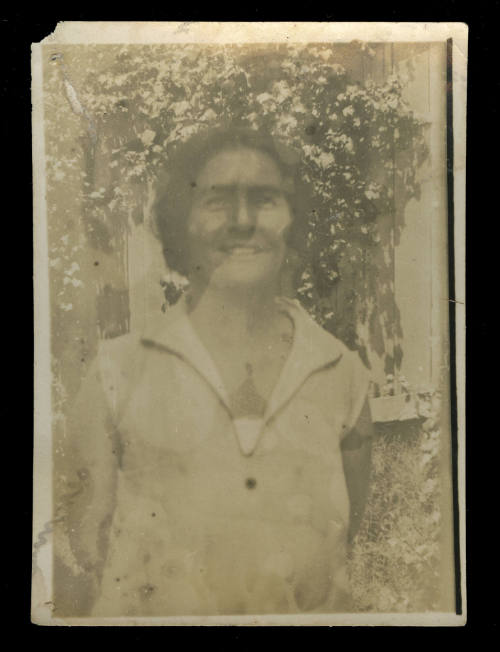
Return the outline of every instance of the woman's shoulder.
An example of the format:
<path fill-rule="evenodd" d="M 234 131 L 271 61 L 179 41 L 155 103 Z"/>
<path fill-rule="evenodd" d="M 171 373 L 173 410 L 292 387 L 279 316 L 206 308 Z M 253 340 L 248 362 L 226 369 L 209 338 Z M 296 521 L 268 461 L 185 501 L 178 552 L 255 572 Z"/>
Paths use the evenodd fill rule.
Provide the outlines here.
<path fill-rule="evenodd" d="M 280 302 L 293 317 L 295 325 L 299 327 L 297 335 L 304 341 L 304 348 L 319 355 L 323 359 L 330 359 L 335 362 L 335 366 L 344 368 L 348 367 L 360 373 L 364 370 L 368 374 L 368 370 L 357 351 L 349 349 L 343 341 L 328 331 L 314 319 L 297 299 L 280 298 Z"/>
<path fill-rule="evenodd" d="M 98 345 L 97 356 L 97 360 L 100 370 L 106 369 L 111 367 L 120 369 L 123 374 L 127 369 L 131 370 L 136 366 L 138 358 L 140 358 L 142 353 L 141 338 L 137 333 L 128 333 L 124 335 L 109 339 L 101 340 Z"/>
<path fill-rule="evenodd" d="M 165 327 L 165 318 L 163 315 L 150 320 L 146 327 L 134 329 L 127 333 L 113 338 L 101 340 L 98 345 L 97 358 L 100 367 L 110 366 L 120 368 L 123 373 L 135 370 L 147 353 L 148 348 L 147 344 L 152 333 L 156 332 L 161 326 Z"/>

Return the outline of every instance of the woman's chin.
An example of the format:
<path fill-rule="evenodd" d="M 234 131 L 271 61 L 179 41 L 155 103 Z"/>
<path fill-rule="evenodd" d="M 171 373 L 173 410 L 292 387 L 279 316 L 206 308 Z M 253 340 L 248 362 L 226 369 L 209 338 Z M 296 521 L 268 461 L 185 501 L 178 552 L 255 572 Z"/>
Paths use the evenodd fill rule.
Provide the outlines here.
<path fill-rule="evenodd" d="M 277 260 L 273 257 L 256 256 L 254 260 L 247 259 L 237 260 L 227 260 L 213 271 L 210 281 L 211 285 L 221 288 L 225 287 L 229 288 L 265 285 L 274 283 L 281 267 L 281 261 Z"/>

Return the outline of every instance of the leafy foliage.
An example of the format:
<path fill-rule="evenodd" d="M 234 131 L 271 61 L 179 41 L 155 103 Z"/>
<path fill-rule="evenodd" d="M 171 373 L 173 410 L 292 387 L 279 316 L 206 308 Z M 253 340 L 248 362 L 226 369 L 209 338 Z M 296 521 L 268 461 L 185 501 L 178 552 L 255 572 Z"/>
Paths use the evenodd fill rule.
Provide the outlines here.
<path fill-rule="evenodd" d="M 91 119 L 89 133 L 96 138 L 106 177 L 96 169 L 96 152 L 89 142 L 87 213 L 92 218 L 94 231 L 128 217 L 141 222 L 147 213 L 152 185 L 172 147 L 203 128 L 235 123 L 266 130 L 298 152 L 301 162 L 301 177 L 311 190 L 302 219 L 307 225 L 307 245 L 295 261 L 294 292 L 322 325 L 342 338 L 350 347 L 361 347 L 359 321 L 367 323 L 370 296 L 373 309 L 381 309 L 383 303 L 375 298 L 380 277 L 380 260 L 374 260 L 371 252 L 382 244 L 376 217 L 394 212 L 395 184 L 400 183 L 407 199 L 418 194 L 416 172 L 426 153 L 422 125 L 402 99 L 402 83 L 393 75 L 380 85 L 368 79 L 364 84 L 351 82 L 345 68 L 336 62 L 338 52 L 332 45 L 307 45 L 251 47 L 231 46 L 216 49 L 185 45 L 166 56 L 165 46 L 140 46 L 117 48 L 113 64 L 103 73 L 88 78 L 81 101 Z M 333 310 L 330 298 L 341 277 L 350 278 L 351 291 L 344 294 L 342 310 Z M 167 296 L 178 296 L 174 288 L 168 289 Z M 107 238 L 100 236 L 101 246 Z"/>

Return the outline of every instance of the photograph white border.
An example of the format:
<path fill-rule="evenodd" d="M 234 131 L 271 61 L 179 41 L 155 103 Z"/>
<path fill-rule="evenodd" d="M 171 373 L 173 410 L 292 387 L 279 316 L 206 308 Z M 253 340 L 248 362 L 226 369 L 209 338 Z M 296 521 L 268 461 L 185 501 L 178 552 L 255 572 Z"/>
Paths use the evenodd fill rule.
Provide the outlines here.
<path fill-rule="evenodd" d="M 39 43 L 32 45 L 32 99 L 34 223 L 34 313 L 35 329 L 34 408 L 35 420 L 34 459 L 32 622 L 41 625 L 119 625 L 123 626 L 144 625 L 151 626 L 168 625 L 228 625 L 409 626 L 460 626 L 466 623 L 465 499 L 465 156 L 466 134 L 467 47 L 468 27 L 462 23 L 347 23 L 257 22 L 253 23 L 215 22 L 87 22 L 60 22 L 53 33 Z M 234 616 L 139 618 L 52 618 L 52 451 L 49 268 L 45 175 L 42 45 L 89 44 L 208 43 L 212 44 L 274 42 L 348 42 L 353 40 L 375 42 L 431 42 L 444 41 L 453 38 L 454 237 L 455 267 L 455 326 L 458 451 L 459 542 L 460 554 L 462 614 L 445 613 L 395 614 L 355 614 L 272 616 Z"/>

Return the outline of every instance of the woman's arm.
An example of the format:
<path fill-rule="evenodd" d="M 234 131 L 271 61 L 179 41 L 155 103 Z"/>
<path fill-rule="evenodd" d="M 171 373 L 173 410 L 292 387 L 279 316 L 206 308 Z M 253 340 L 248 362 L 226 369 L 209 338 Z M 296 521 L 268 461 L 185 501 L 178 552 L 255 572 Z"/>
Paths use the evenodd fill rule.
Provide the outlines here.
<path fill-rule="evenodd" d="M 368 401 L 366 400 L 356 425 L 343 440 L 341 446 L 345 478 L 350 501 L 350 519 L 348 535 L 349 543 L 352 541 L 358 530 L 364 513 L 368 491 L 371 465 L 371 445 L 373 429 Z"/>

